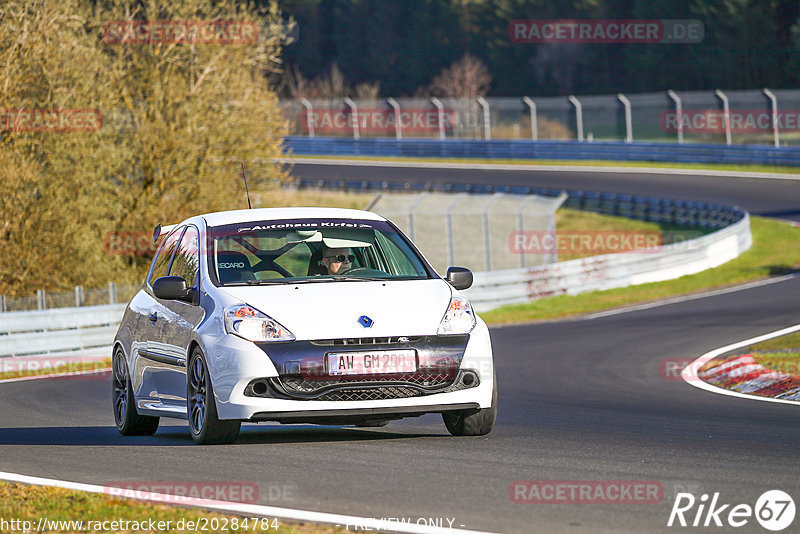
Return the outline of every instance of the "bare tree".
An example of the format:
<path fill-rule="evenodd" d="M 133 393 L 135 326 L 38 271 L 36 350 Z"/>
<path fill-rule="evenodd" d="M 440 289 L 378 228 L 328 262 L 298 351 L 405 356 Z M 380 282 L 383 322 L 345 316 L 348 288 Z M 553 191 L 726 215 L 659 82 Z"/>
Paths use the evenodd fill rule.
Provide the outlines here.
<path fill-rule="evenodd" d="M 430 94 L 437 96 L 471 99 L 486 95 L 491 83 L 491 77 L 486 66 L 481 60 L 466 53 L 463 57 L 441 72 L 433 81 L 430 86 Z"/>
<path fill-rule="evenodd" d="M 292 99 L 308 98 L 314 98 L 314 95 L 310 95 L 311 90 L 309 81 L 305 78 L 297 65 L 287 70 L 282 84 L 285 91 Z"/>
<path fill-rule="evenodd" d="M 380 94 L 380 86 L 379 82 L 366 82 L 356 85 L 355 90 L 355 98 L 363 100 L 375 100 L 379 98 Z"/>
<path fill-rule="evenodd" d="M 287 70 L 283 82 L 284 93 L 288 96 L 295 99 L 304 98 L 325 100 L 342 99 L 348 96 L 353 96 L 359 99 L 378 99 L 380 91 L 380 86 L 378 82 L 365 82 L 352 87 L 336 63 L 333 63 L 327 72 L 311 80 L 305 78 L 297 66 Z"/>

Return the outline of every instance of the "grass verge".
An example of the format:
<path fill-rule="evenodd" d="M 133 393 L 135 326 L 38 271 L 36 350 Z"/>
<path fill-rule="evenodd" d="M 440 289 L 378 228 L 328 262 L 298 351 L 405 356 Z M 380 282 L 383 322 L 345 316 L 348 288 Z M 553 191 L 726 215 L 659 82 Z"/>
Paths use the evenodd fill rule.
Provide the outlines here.
<path fill-rule="evenodd" d="M 748 347 L 747 352 L 751 352 L 756 362 L 767 368 L 793 375 L 800 376 L 800 332 L 796 332 L 791 334 L 771 339 Z"/>
<path fill-rule="evenodd" d="M 32 526 L 26 531 L 33 532 L 42 517 L 50 521 L 49 528 L 42 528 L 46 532 L 122 532 L 151 533 L 222 532 L 247 532 L 281 534 L 307 534 L 316 533 L 331 534 L 345 531 L 341 528 L 287 521 L 271 518 L 262 524 L 260 517 L 255 523 L 252 517 L 244 524 L 245 518 L 202 510 L 128 500 L 110 496 L 42 486 L 31 486 L 15 483 L 0 482 L 0 517 L 8 522 L 12 520 L 30 521 Z M 56 522 L 83 522 L 82 529 L 74 524 Z M 103 525 L 104 521 L 119 521 L 115 526 L 109 523 Z M 194 523 L 194 528 L 187 528 L 189 521 Z M 23 528 L 9 530 L 23 532 Z"/>
<path fill-rule="evenodd" d="M 564 295 L 537 300 L 529 303 L 506 306 L 480 314 L 488 324 L 514 323 L 559 318 L 604 310 L 717 288 L 738 284 L 792 272 L 800 268 L 800 228 L 765 218 L 751 217 L 751 228 L 753 236 L 753 247 L 739 257 L 713 269 L 667 281 L 586 293 L 575 296 Z"/>
<path fill-rule="evenodd" d="M 543 165 L 557 166 L 614 167 L 699 170 L 795 174 L 800 175 L 800 168 L 787 166 L 749 165 L 725 164 L 636 161 L 584 160 L 511 159 L 461 158 L 422 158 L 323 155 L 308 156 L 304 155 L 291 155 L 289 159 L 301 161 L 305 159 L 327 159 L 373 161 L 446 163 L 481 164 Z"/>
<path fill-rule="evenodd" d="M 624 217 L 603 215 L 591 212 L 564 208 L 560 208 L 556 213 L 556 224 L 557 234 L 562 235 L 579 237 L 582 233 L 588 237 L 608 232 L 620 234 L 656 234 L 660 240 L 659 244 L 664 245 L 699 237 L 712 231 L 708 229 L 688 227 L 629 219 Z M 606 251 L 599 252 L 571 250 L 567 246 L 567 250 L 558 250 L 558 261 L 565 261 L 607 253 Z"/>

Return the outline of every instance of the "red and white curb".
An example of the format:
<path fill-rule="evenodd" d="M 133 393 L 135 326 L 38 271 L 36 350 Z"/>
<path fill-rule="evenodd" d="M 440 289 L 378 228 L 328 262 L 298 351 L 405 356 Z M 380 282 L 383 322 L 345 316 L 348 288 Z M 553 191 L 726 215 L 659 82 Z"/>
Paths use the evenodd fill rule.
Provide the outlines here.
<path fill-rule="evenodd" d="M 355 531 L 379 531 L 432 534 L 491 534 L 458 528 L 442 527 L 391 520 L 344 515 L 217 500 L 181 497 L 181 506 L 189 506 L 248 517 L 263 517 L 329 524 Z M 119 497 L 120 488 L 35 477 L 13 473 L 0 472 L 0 480 L 31 485 L 54 487 Z M 176 496 L 136 490 L 132 495 L 125 494 L 122 498 L 162 504 L 174 503 Z"/>
<path fill-rule="evenodd" d="M 753 400 L 798 405 L 800 401 L 752 395 L 730 390 L 713 385 L 698 378 L 701 374 L 699 370 L 708 362 L 718 356 L 737 349 L 777 337 L 800 331 L 800 324 L 741 341 L 711 351 L 699 357 L 684 368 L 681 375 L 684 381 L 695 387 L 714 393 Z"/>

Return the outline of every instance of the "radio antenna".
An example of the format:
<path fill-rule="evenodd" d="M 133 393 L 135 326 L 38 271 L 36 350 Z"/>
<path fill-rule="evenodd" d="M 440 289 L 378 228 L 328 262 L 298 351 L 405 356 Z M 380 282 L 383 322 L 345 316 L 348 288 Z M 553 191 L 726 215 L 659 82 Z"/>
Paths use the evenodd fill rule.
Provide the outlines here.
<path fill-rule="evenodd" d="M 248 209 L 252 209 L 250 200 L 248 187 L 247 184 L 245 172 L 245 168 L 243 163 L 241 163 L 242 173 L 242 177 L 245 185 L 248 204 Z"/>

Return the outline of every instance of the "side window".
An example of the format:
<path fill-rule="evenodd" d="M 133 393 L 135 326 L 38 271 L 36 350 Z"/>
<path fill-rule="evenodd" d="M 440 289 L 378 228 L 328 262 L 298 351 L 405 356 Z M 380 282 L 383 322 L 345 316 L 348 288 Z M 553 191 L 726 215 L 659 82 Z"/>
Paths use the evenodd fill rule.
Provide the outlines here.
<path fill-rule="evenodd" d="M 162 276 L 166 276 L 172 256 L 180 237 L 182 233 L 182 229 L 179 228 L 170 234 L 165 241 L 154 260 L 154 265 L 148 283 L 152 286 L 153 281 Z"/>
<path fill-rule="evenodd" d="M 424 275 L 425 271 L 421 264 L 413 264 L 407 255 L 400 249 L 396 243 L 381 232 L 376 232 L 376 241 L 385 256 L 390 268 L 390 273 L 396 275 Z M 391 236 L 401 242 L 400 237 L 395 234 Z"/>
<path fill-rule="evenodd" d="M 188 287 L 196 286 L 196 279 L 199 268 L 199 237 L 198 230 L 193 226 L 188 226 L 181 239 L 173 260 L 172 266 L 169 271 L 169 275 L 179 276 L 183 277 L 186 282 Z"/>

